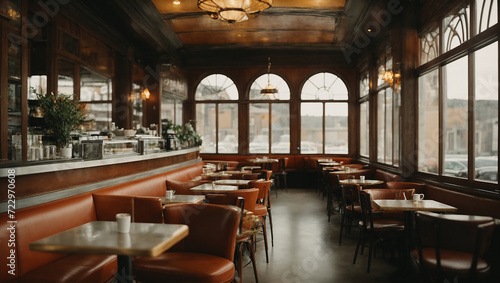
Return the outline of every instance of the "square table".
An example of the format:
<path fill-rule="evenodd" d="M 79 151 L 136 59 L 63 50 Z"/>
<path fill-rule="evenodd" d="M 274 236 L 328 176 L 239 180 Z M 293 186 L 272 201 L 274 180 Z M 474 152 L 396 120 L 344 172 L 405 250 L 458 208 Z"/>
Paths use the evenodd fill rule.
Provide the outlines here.
<path fill-rule="evenodd" d="M 413 246 L 413 213 L 416 211 L 446 212 L 453 212 L 458 210 L 457 208 L 434 200 L 420 200 L 422 201 L 404 200 L 380 199 L 376 199 L 371 202 L 379 209 L 383 211 L 404 211 L 405 220 L 405 231 L 406 235 L 407 247 L 409 248 Z"/>
<path fill-rule="evenodd" d="M 401 200 L 381 199 L 377 199 L 372 201 L 375 206 L 380 210 L 399 211 L 421 211 L 444 212 L 453 212 L 457 210 L 457 208 L 434 200 L 423 200 L 419 201 L 407 200 Z"/>
<path fill-rule="evenodd" d="M 118 274 L 120 282 L 133 282 L 132 265 L 132 256 L 141 256 L 156 257 L 186 237 L 189 233 L 188 225 L 145 223 L 131 223 L 130 229 L 130 233 L 117 233 L 117 221 L 93 221 L 45 238 L 30 243 L 30 249 L 35 251 L 52 252 L 72 253 L 73 252 L 91 254 L 116 254 L 118 261 Z"/>
<path fill-rule="evenodd" d="M 205 197 L 204 195 L 185 195 L 175 194 L 173 198 L 172 199 L 168 199 L 165 197 L 160 197 L 160 198 L 162 205 L 176 204 L 181 203 L 201 203 L 204 201 Z"/>
<path fill-rule="evenodd" d="M 210 193 L 223 193 L 229 191 L 233 191 L 238 189 L 238 186 L 226 185 L 217 185 L 210 183 L 205 183 L 191 188 L 190 187 L 190 191 L 197 193 L 201 193 L 205 194 Z"/>

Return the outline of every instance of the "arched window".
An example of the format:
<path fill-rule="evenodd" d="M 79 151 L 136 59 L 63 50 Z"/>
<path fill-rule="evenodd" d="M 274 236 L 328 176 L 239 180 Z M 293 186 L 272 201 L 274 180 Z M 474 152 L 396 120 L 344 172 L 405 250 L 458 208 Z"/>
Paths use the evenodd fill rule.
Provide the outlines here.
<path fill-rule="evenodd" d="M 249 104 L 249 151 L 251 154 L 260 153 L 290 153 L 290 108 L 288 102 L 290 98 L 290 89 L 284 79 L 277 75 L 273 74 L 265 74 L 256 79 L 252 84 L 250 89 L 249 96 L 250 103 Z M 261 93 L 261 90 L 268 86 L 268 83 L 278 91 L 275 93 Z"/>
<path fill-rule="evenodd" d="M 238 105 L 237 101 L 239 96 L 238 91 L 233 81 L 228 77 L 222 74 L 213 74 L 204 78 L 198 85 L 195 93 L 196 109 L 196 118 L 197 132 L 202 138 L 203 142 L 200 153 L 238 153 Z"/>
<path fill-rule="evenodd" d="M 317 153 L 334 154 L 348 154 L 348 91 L 344 82 L 337 76 L 331 73 L 324 72 L 313 75 L 309 78 L 304 85 L 301 92 L 301 138 L 300 153 L 305 154 L 309 153 L 313 154 Z"/>

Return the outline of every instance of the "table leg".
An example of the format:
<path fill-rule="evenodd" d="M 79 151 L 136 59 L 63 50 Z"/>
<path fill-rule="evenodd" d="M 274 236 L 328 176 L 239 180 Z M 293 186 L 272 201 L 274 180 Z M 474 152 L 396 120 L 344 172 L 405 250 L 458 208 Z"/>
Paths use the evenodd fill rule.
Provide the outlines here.
<path fill-rule="evenodd" d="M 117 258 L 118 264 L 117 281 L 120 283 L 133 283 L 132 266 L 132 257 L 130 256 L 122 255 L 118 255 Z"/>

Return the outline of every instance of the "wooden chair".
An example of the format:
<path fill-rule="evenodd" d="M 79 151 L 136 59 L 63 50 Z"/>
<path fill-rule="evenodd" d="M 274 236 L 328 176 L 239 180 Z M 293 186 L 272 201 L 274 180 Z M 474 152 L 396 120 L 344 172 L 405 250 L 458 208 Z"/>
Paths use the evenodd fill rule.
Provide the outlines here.
<path fill-rule="evenodd" d="M 185 224 L 189 226 L 189 235 L 178 245 L 182 250 L 168 251 L 155 258 L 145 257 L 136 258 L 133 262 L 133 273 L 138 281 L 143 282 L 233 282 L 235 273 L 235 267 L 233 262 L 236 244 L 236 236 L 240 221 L 240 210 L 235 207 L 209 204 L 172 204 L 164 207 L 165 223 L 176 224 Z"/>
<path fill-rule="evenodd" d="M 492 241 L 492 235 L 495 225 L 494 219 L 491 217 L 453 214 L 440 214 L 429 212 L 418 212 L 415 217 L 417 236 L 417 250 L 412 251 L 412 255 L 419 264 L 421 274 L 426 277 L 423 281 L 434 279 L 438 282 L 484 282 L 490 271 L 490 265 L 486 254 Z"/>
<path fill-rule="evenodd" d="M 287 190 L 287 177 L 286 166 L 287 168 L 289 158 L 287 157 L 283 157 L 285 158 L 279 158 L 278 166 L 277 166 L 276 170 L 272 170 L 275 177 L 277 187 L 285 189 L 286 192 Z"/>
<path fill-rule="evenodd" d="M 345 225 L 346 227 L 347 225 L 346 234 L 349 233 L 352 226 L 352 222 L 355 220 L 360 220 L 362 216 L 361 208 L 359 199 L 360 187 L 352 185 L 342 185 L 341 188 L 342 195 L 341 206 L 341 227 L 339 235 L 339 247 L 341 244 L 342 236 Z"/>
<path fill-rule="evenodd" d="M 404 221 L 399 219 L 378 218 L 374 218 L 372 214 L 371 195 L 362 190 L 360 193 L 360 200 L 362 215 L 362 220 L 359 225 L 359 236 L 353 261 L 355 265 L 359 248 L 361 245 L 361 250 L 360 254 L 363 254 L 365 244 L 368 242 L 369 246 L 369 253 L 367 269 L 367 273 L 370 273 L 371 258 L 372 260 L 375 245 L 387 239 L 391 239 L 393 243 L 401 243 L 404 229 Z"/>
<path fill-rule="evenodd" d="M 268 243 L 267 238 L 266 219 L 268 214 L 269 216 L 270 226 L 271 230 L 271 234 L 272 246 L 273 244 L 273 227 L 271 209 L 270 198 L 269 193 L 272 181 L 270 180 L 259 180 L 255 181 L 250 181 L 248 184 L 248 188 L 259 188 L 259 193 L 257 203 L 253 211 L 252 209 L 253 214 L 261 219 L 262 225 L 266 256 L 266 262 L 269 262 L 268 257 Z"/>
<path fill-rule="evenodd" d="M 337 200 L 339 211 L 341 210 L 342 204 L 341 190 L 341 186 L 339 182 L 339 176 L 334 172 L 330 172 L 329 175 L 330 182 L 327 184 L 329 184 L 327 188 L 327 210 L 328 222 L 330 222 L 331 214 L 333 214 L 335 210 L 334 204 L 335 200 Z"/>

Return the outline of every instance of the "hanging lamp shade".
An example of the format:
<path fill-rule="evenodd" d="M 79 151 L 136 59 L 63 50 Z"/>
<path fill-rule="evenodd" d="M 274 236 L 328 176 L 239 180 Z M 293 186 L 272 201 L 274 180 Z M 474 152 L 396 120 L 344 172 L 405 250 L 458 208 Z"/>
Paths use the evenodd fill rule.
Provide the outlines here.
<path fill-rule="evenodd" d="M 272 94 L 278 93 L 278 91 L 275 87 L 271 85 L 270 80 L 270 70 L 271 66 L 270 57 L 268 57 L 268 82 L 267 86 L 262 89 L 261 89 L 260 93 L 264 95 L 274 95 Z"/>
<path fill-rule="evenodd" d="M 272 6 L 273 0 L 198 0 L 197 4 L 199 8 L 207 12 L 211 18 L 220 20 L 225 22 L 232 23 L 242 22 L 255 17 L 262 11 Z"/>

